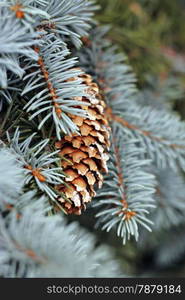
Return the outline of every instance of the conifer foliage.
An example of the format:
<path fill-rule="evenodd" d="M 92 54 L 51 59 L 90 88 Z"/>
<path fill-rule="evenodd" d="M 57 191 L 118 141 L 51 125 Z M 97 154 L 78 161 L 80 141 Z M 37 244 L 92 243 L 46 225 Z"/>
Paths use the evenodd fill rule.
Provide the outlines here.
<path fill-rule="evenodd" d="M 151 105 L 152 101 L 145 102 L 144 91 L 137 91 L 136 78 L 123 55 L 118 53 L 118 49 L 106 37 L 109 26 L 102 27 L 92 18 L 98 7 L 94 1 L 76 0 L 0 0 L 0 184 L 0 277 L 112 277 L 123 276 L 118 263 L 113 257 L 112 251 L 106 246 L 96 246 L 96 239 L 75 222 L 67 224 L 68 214 L 84 215 L 87 206 L 97 220 L 97 225 L 103 230 L 116 232 L 124 244 L 133 237 L 138 241 L 142 230 L 155 231 L 161 227 L 182 224 L 185 208 L 182 198 L 184 189 L 182 173 L 185 169 L 185 125 L 166 103 L 161 101 L 159 106 Z M 166 188 L 172 176 L 176 177 L 176 184 L 170 186 L 171 192 Z M 171 200 L 177 187 L 178 191 L 176 202 Z M 166 207 L 161 207 L 161 200 Z M 160 222 L 164 217 L 166 222 Z"/>

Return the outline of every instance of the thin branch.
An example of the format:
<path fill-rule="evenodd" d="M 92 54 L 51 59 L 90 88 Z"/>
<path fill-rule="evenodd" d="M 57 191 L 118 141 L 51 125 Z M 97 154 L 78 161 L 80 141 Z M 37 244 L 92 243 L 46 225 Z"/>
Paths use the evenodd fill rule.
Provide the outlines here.
<path fill-rule="evenodd" d="M 130 123 L 123 118 L 119 116 L 118 116 L 113 113 L 111 108 L 108 108 L 107 112 L 109 120 L 111 121 L 115 121 L 120 124 L 121 124 L 125 127 L 134 131 L 138 131 L 139 132 L 143 135 L 148 137 L 151 138 L 151 139 L 161 143 L 167 141 L 166 139 L 157 137 L 152 134 L 151 132 L 143 130 L 139 128 L 133 124 Z M 185 149 L 185 146 L 176 144 L 165 144 L 165 145 L 170 147 L 174 149 L 176 148 L 181 149 Z"/>
<path fill-rule="evenodd" d="M 47 86 L 48 89 L 52 100 L 51 102 L 55 109 L 56 114 L 59 119 L 61 118 L 61 115 L 62 111 L 59 105 L 56 100 L 58 97 L 57 92 L 56 94 L 56 89 L 54 88 L 52 83 L 49 79 L 49 74 L 45 65 L 44 62 L 43 58 L 40 55 L 40 49 L 38 47 L 34 47 L 35 52 L 39 54 L 38 65 L 39 63 L 40 68 L 46 82 Z"/>
<path fill-rule="evenodd" d="M 117 145 L 116 140 L 114 137 L 112 140 L 112 147 L 114 151 L 115 157 L 115 162 L 118 172 L 117 171 L 118 180 L 118 184 L 120 188 L 121 186 L 122 196 L 122 197 L 120 201 L 123 205 L 123 209 L 122 209 L 116 214 L 118 215 L 123 214 L 126 216 L 126 220 L 127 220 L 131 218 L 137 214 L 133 211 L 127 211 L 128 205 L 127 201 L 127 197 L 126 190 L 127 188 L 125 184 L 124 175 L 121 164 L 120 162 L 121 158 L 118 146 Z"/>

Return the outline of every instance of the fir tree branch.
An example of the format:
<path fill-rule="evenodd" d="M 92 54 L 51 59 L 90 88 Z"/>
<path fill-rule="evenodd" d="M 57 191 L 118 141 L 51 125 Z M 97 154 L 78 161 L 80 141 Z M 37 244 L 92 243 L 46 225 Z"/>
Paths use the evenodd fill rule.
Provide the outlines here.
<path fill-rule="evenodd" d="M 114 114 L 109 110 L 109 117 L 110 121 L 115 121 L 119 123 L 125 127 L 132 130 L 133 131 L 138 131 L 141 135 L 146 136 L 157 142 L 159 142 L 167 144 L 168 147 L 175 148 L 185 149 L 185 145 L 171 144 L 168 141 L 161 137 L 162 138 L 153 135 L 153 133 L 145 130 L 143 130 L 134 125 L 130 123 L 124 119 Z"/>
<path fill-rule="evenodd" d="M 22 210 L 21 218 L 17 221 L 16 212 L 12 211 L 7 220 L 0 217 L 0 274 L 4 277 L 93 277 L 102 277 L 119 276 L 120 272 L 117 262 L 111 257 L 110 250 L 104 246 L 95 247 L 96 242 L 93 236 L 80 228 L 77 223 L 66 224 L 66 221 L 59 216 L 44 217 L 42 205 L 37 202 L 36 206 L 29 206 Z"/>
<path fill-rule="evenodd" d="M 74 45 L 78 48 L 82 45 L 81 38 L 84 36 L 88 35 L 89 29 L 90 31 L 91 25 L 96 22 L 92 18 L 94 14 L 94 11 L 99 8 L 96 4 L 95 6 L 95 1 L 77 0 L 79 1 L 73 0 L 47 0 L 46 12 L 51 16 L 49 20 L 41 20 L 40 26 L 49 33 L 53 33 L 58 35 L 63 42 L 66 38 L 71 40 Z"/>
<path fill-rule="evenodd" d="M 83 73 L 80 70 L 74 67 L 76 63 L 76 59 L 65 57 L 69 55 L 69 50 L 63 49 L 62 43 L 52 34 L 43 37 L 44 42 L 41 48 L 36 48 L 36 52 L 40 55 L 37 64 L 33 63 L 32 61 L 28 61 L 26 68 L 27 74 L 24 78 L 27 82 L 22 93 L 22 96 L 26 94 L 31 95 L 29 100 L 25 107 L 27 111 L 34 112 L 31 117 L 31 119 L 42 114 L 42 121 L 37 128 L 41 129 L 44 124 L 51 118 L 55 124 L 57 138 L 61 140 L 61 133 L 69 134 L 78 130 L 76 126 L 68 115 L 70 114 L 83 116 L 87 116 L 85 110 L 77 107 L 87 106 L 87 102 L 75 100 L 75 98 L 86 96 L 85 85 L 81 84 L 81 80 L 78 76 Z M 34 68 L 34 72 L 30 71 Z"/>
<path fill-rule="evenodd" d="M 0 163 L 1 167 L 0 180 L 0 209 L 1 211 L 5 210 L 7 205 L 15 205 L 17 201 L 17 199 L 20 195 L 22 191 L 23 185 L 24 187 L 24 173 L 16 156 L 11 151 L 0 144 Z"/>
<path fill-rule="evenodd" d="M 122 125 L 127 129 L 128 129 L 127 134 L 134 137 L 138 138 L 140 144 L 147 149 L 147 156 L 151 158 L 158 166 L 163 168 L 170 167 L 175 170 L 179 169 L 178 168 L 178 164 L 185 171 L 185 123 L 180 120 L 179 116 L 168 112 L 163 110 L 159 111 L 149 107 L 141 107 L 136 104 L 130 106 L 128 110 L 124 113 L 117 110 L 115 115 L 110 113 L 112 119 Z"/>
<path fill-rule="evenodd" d="M 20 133 L 17 129 L 12 139 L 8 136 L 9 141 L 11 150 L 13 149 L 18 158 L 21 163 L 24 170 L 25 178 L 25 185 L 32 184 L 33 179 L 35 183 L 37 188 L 49 196 L 49 197 L 53 202 L 59 196 L 54 189 L 54 185 L 58 185 L 62 183 L 65 176 L 62 172 L 61 167 L 57 167 L 57 163 L 60 158 L 57 155 L 58 151 L 52 152 L 48 152 L 45 150 L 47 143 L 48 145 L 48 140 L 46 139 L 35 145 L 31 145 L 34 134 L 33 134 L 28 138 L 22 142 L 19 143 Z"/>
<path fill-rule="evenodd" d="M 101 28 L 97 28 L 92 32 L 93 40 L 89 39 L 85 47 L 79 52 L 80 61 L 84 68 L 86 70 L 99 82 L 104 96 L 108 106 L 110 108 L 108 111 L 110 118 L 122 125 L 126 133 L 134 138 L 138 139 L 139 145 L 147 149 L 147 156 L 153 160 L 160 167 L 170 167 L 177 170 L 177 162 L 181 168 L 185 171 L 185 157 L 184 153 L 185 145 L 185 126 L 178 116 L 168 110 L 161 110 L 148 106 L 142 106 L 137 103 L 138 97 L 138 93 L 136 93 L 135 78 L 130 69 L 125 62 L 125 58 L 121 55 L 117 54 L 117 49 L 111 46 L 109 41 L 104 38 L 105 32 L 109 29 L 105 27 Z"/>
<path fill-rule="evenodd" d="M 94 206 L 103 208 L 97 215 L 99 218 L 98 224 L 102 226 L 103 225 L 102 229 L 106 229 L 108 231 L 116 226 L 117 230 L 117 235 L 122 237 L 124 245 L 131 235 L 138 241 L 139 233 L 139 225 L 143 226 L 150 231 L 150 225 L 153 223 L 146 217 L 152 207 L 154 208 L 152 195 L 154 192 L 154 186 L 155 182 L 153 176 L 143 170 L 149 163 L 146 159 L 142 160 L 140 156 L 143 151 L 141 148 L 139 149 L 135 146 L 136 140 L 123 137 L 122 131 L 116 123 L 112 123 L 113 133 L 112 145 L 110 158 L 110 162 L 108 163 L 109 173 L 105 178 L 103 187 L 98 194 L 97 200 Z"/>
<path fill-rule="evenodd" d="M 5 88 L 7 87 L 7 72 L 8 70 L 15 74 L 21 78 L 24 73 L 24 69 L 20 65 L 19 59 L 19 55 L 23 55 L 29 57 L 33 59 L 37 59 L 37 55 L 31 47 L 34 45 L 38 45 L 39 42 L 37 38 L 38 38 L 39 34 L 32 31 L 29 31 L 27 26 L 22 25 L 20 21 L 16 18 L 8 7 L 1 7 L 6 6 L 4 0 L 0 9 L 0 87 Z"/>
<path fill-rule="evenodd" d="M 39 4 L 42 7 L 45 2 L 45 6 L 46 5 L 46 1 L 34 0 L 2 0 L 2 4 L 1 5 L 8 8 L 9 10 L 16 19 L 20 20 L 22 24 L 31 29 L 31 24 L 35 24 L 41 17 L 49 19 L 50 16 L 49 15 L 45 10 L 41 9 L 38 8 Z"/>

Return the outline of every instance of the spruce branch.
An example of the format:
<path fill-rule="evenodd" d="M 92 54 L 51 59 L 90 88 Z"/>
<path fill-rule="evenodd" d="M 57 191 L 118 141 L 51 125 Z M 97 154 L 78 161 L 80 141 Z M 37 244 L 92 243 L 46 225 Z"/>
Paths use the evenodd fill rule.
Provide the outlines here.
<path fill-rule="evenodd" d="M 162 110 L 156 110 L 150 107 L 141 107 L 136 104 L 130 106 L 126 113 L 126 117 L 124 119 L 124 113 L 117 109 L 116 114 L 111 113 L 109 118 L 121 124 L 127 129 L 127 134 L 136 138 L 139 140 L 139 144 L 147 149 L 147 156 L 153 160 L 160 168 L 164 168 L 169 167 L 177 171 L 179 165 L 185 171 L 185 123 L 180 120 L 180 118 L 177 114 Z"/>
<path fill-rule="evenodd" d="M 96 4 L 95 6 L 95 1 L 77 0 L 79 1 L 73 0 L 47 0 L 47 5 L 45 8 L 50 17 L 49 21 L 43 19 L 40 24 L 42 28 L 43 28 L 49 33 L 53 33 L 60 37 L 62 41 L 69 39 L 78 49 L 82 44 L 81 39 L 83 36 L 87 36 L 92 24 L 96 22 L 92 18 L 94 14 L 94 11 L 99 8 Z"/>
<path fill-rule="evenodd" d="M 36 22 L 38 22 L 41 17 L 49 19 L 49 15 L 45 10 L 38 8 L 39 4 L 42 7 L 44 3 L 46 6 L 46 1 L 34 0 L 2 0 L 2 6 L 7 7 L 12 14 L 16 19 L 20 20 L 21 23 L 32 30 L 31 24 L 32 25 L 36 26 Z"/>
<path fill-rule="evenodd" d="M 1 167 L 0 180 L 0 210 L 2 211 L 6 209 L 8 204 L 9 205 L 15 205 L 17 201 L 17 199 L 20 195 L 22 191 L 22 189 L 24 185 L 24 173 L 17 158 L 11 150 L 5 147 L 5 145 L 1 144 L 0 145 L 0 163 Z"/>
<path fill-rule="evenodd" d="M 142 106 L 137 102 L 139 95 L 136 91 L 135 78 L 127 64 L 125 62 L 125 58 L 121 55 L 117 54 L 116 49 L 109 44 L 111 43 L 104 38 L 105 32 L 109 29 L 105 27 L 95 29 L 92 33 L 93 40 L 85 41 L 85 47 L 83 47 L 79 54 L 81 65 L 99 82 L 106 101 L 109 108 L 108 112 L 110 120 L 116 121 L 117 123 L 121 124 L 128 135 L 138 140 L 140 146 L 146 148 L 147 156 L 153 160 L 158 166 L 163 168 L 170 167 L 176 170 L 177 168 L 177 163 L 185 171 L 185 126 L 178 115 L 167 110 L 161 110 L 148 106 Z"/>
<path fill-rule="evenodd" d="M 35 145 L 32 145 L 32 141 L 35 134 L 33 134 L 25 140 L 19 143 L 20 133 L 17 129 L 14 135 L 11 139 L 8 135 L 8 139 L 10 144 L 10 149 L 13 149 L 24 169 L 25 179 L 25 185 L 35 183 L 34 188 L 38 187 L 37 188 L 44 193 L 49 196 L 49 197 L 53 202 L 58 196 L 56 192 L 53 187 L 62 183 L 65 176 L 62 172 L 61 167 L 58 167 L 57 163 L 60 158 L 57 155 L 58 151 L 53 152 L 45 150 L 49 141 L 47 139 L 41 141 Z"/>
<path fill-rule="evenodd" d="M 118 52 L 118 48 L 114 45 L 113 47 L 109 40 L 105 38 L 105 36 L 109 30 L 109 26 L 99 26 L 92 30 L 89 37 L 85 39 L 83 39 L 84 43 L 84 47 L 82 47 L 78 53 L 80 64 L 84 68 L 87 73 L 92 75 L 94 79 L 100 86 L 105 97 L 108 107 L 114 100 L 114 103 L 118 103 L 118 105 L 126 104 L 130 103 L 136 94 L 137 90 L 135 83 L 136 83 L 136 79 L 135 75 L 132 71 L 132 68 L 128 65 L 126 56 Z"/>
<path fill-rule="evenodd" d="M 26 63 L 25 69 L 28 74 L 23 78 L 27 82 L 23 90 L 22 95 L 26 95 L 28 99 L 25 109 L 29 112 L 32 112 L 31 119 L 35 118 L 37 116 L 42 115 L 42 120 L 39 124 L 38 129 L 41 129 L 48 119 L 51 119 L 55 124 L 57 138 L 61 139 L 61 133 L 69 134 L 78 130 L 77 126 L 72 121 L 68 114 L 83 116 L 88 116 L 85 110 L 81 108 L 82 106 L 86 107 L 87 103 L 82 101 L 74 100 L 80 97 L 86 96 L 85 85 L 81 84 L 81 81 L 79 77 L 83 72 L 75 67 L 76 59 L 74 58 L 67 58 L 69 51 L 64 48 L 62 42 L 52 34 L 48 34 L 43 37 L 43 45 L 39 48 L 35 48 L 35 52 L 37 52 L 39 56 L 37 63 L 29 60 Z"/>
<path fill-rule="evenodd" d="M 59 216 L 53 216 L 47 217 L 43 215 L 43 209 L 37 201 L 37 206 L 29 206 L 22 210 L 21 218 L 17 220 L 15 211 L 9 214 L 8 218 L 4 219 L 0 215 L 0 274 L 4 277 L 53 277 L 109 277 L 113 276 L 115 277 L 120 275 L 118 264 L 111 255 L 108 247 L 104 246 L 95 247 L 96 241 L 92 235 L 79 227 L 77 223 L 66 224 L 65 220 Z"/>
<path fill-rule="evenodd" d="M 7 71 L 10 71 L 15 74 L 21 78 L 24 73 L 24 69 L 20 65 L 20 55 L 26 56 L 32 59 L 37 59 L 37 54 L 32 48 L 33 45 L 38 45 L 39 41 L 38 40 L 38 33 L 28 30 L 28 28 L 20 23 L 19 19 L 17 19 L 7 7 L 0 6 L 0 88 L 6 88 L 8 79 L 7 75 Z M 6 3 L 4 2 L 1 4 L 3 5 Z"/>
<path fill-rule="evenodd" d="M 99 218 L 98 224 L 101 225 L 103 230 L 109 231 L 113 228 L 117 227 L 117 235 L 122 238 L 124 245 L 128 239 L 133 235 L 137 241 L 138 240 L 139 234 L 139 225 L 144 226 L 147 230 L 151 231 L 150 227 L 153 223 L 147 217 L 151 208 L 154 208 L 152 193 L 154 193 L 154 176 L 148 173 L 143 170 L 150 162 L 145 159 L 141 160 L 141 154 L 144 150 L 135 146 L 137 140 L 133 139 L 127 139 L 125 134 L 124 138 L 123 135 L 122 130 L 116 123 L 112 123 L 112 145 L 110 158 L 110 162 L 108 163 L 109 173 L 105 177 L 103 188 L 98 192 L 96 201 L 94 205 L 96 207 L 101 208 L 101 210 L 97 215 Z"/>
<path fill-rule="evenodd" d="M 7 87 L 5 88 L 1 88 L 0 86 L 0 113 L 3 108 L 3 104 L 5 103 L 9 104 L 13 102 L 14 101 L 14 97 L 12 96 L 16 96 L 14 94 L 15 91 L 20 92 L 20 88 L 19 88 L 15 85 L 18 85 L 20 79 L 14 78 L 14 74 L 13 76 L 10 76 L 7 80 Z"/>

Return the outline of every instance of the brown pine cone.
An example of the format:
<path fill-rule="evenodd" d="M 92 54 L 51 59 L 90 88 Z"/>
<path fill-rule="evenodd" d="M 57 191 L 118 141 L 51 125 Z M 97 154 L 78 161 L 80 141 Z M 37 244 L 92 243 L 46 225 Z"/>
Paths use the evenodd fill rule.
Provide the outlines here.
<path fill-rule="evenodd" d="M 63 170 L 67 176 L 65 180 L 66 182 L 66 186 L 62 185 L 56 187 L 62 196 L 58 198 L 60 204 L 68 214 L 76 214 L 80 215 L 82 210 L 86 209 L 86 203 L 90 202 L 96 194 L 94 188 L 96 185 L 101 188 L 103 181 L 102 172 L 108 172 L 107 165 L 108 156 L 106 152 L 110 145 L 109 139 L 110 133 L 110 128 L 104 114 L 105 104 L 101 97 L 98 85 L 92 81 L 92 76 L 85 74 L 80 76 L 83 81 L 88 87 L 87 91 L 90 97 L 78 97 L 77 100 L 89 103 L 91 105 L 82 107 L 88 111 L 89 118 L 79 117 L 81 116 L 70 115 L 73 121 L 79 128 L 79 134 L 75 133 L 69 136 L 65 136 L 62 140 L 56 142 L 55 147 L 62 150 L 58 153 L 62 156 L 61 163 Z"/>

